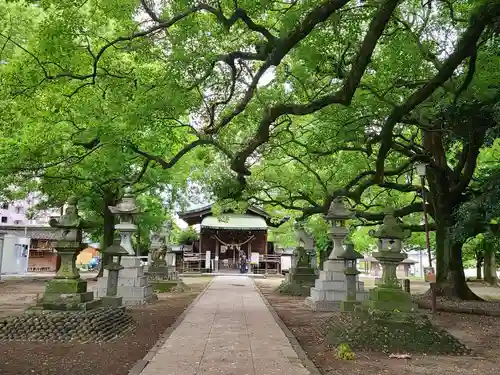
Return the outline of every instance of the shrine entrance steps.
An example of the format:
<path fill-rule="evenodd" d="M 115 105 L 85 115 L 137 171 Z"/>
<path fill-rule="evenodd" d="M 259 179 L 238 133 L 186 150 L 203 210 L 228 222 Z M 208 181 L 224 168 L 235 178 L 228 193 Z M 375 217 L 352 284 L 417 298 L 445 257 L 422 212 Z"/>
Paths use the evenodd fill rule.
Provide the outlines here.
<path fill-rule="evenodd" d="M 218 374 L 231 375 L 308 375 L 312 374 L 302 363 L 285 334 L 276 321 L 250 278 L 246 277 L 217 276 L 161 347 L 156 352 L 154 356 L 149 355 L 149 361 L 140 374 L 145 375 L 212 375 Z"/>

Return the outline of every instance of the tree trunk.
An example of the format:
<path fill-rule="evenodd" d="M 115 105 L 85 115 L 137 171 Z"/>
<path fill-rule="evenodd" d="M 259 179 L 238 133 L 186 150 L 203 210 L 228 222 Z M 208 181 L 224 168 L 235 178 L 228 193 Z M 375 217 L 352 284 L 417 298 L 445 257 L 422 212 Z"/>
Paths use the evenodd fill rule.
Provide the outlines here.
<path fill-rule="evenodd" d="M 476 261 L 476 278 L 477 280 L 481 280 L 482 278 L 482 267 L 483 263 L 482 259 L 480 259 Z"/>
<path fill-rule="evenodd" d="M 489 285 L 496 286 L 498 281 L 496 271 L 496 260 L 494 248 L 490 244 L 484 248 L 484 279 Z"/>
<path fill-rule="evenodd" d="M 482 300 L 472 292 L 467 284 L 464 272 L 462 257 L 462 243 L 457 242 L 451 245 L 449 226 L 444 225 L 443 221 L 436 220 L 436 261 L 437 265 L 436 280 L 436 288 L 438 296 L 454 298 L 464 300 Z"/>
<path fill-rule="evenodd" d="M 116 194 L 110 191 L 106 191 L 103 198 L 103 238 L 101 252 L 101 262 L 99 272 L 97 277 L 102 277 L 104 270 L 104 265 L 108 263 L 108 258 L 105 252 L 105 249 L 113 244 L 114 236 L 115 217 L 111 212 L 108 207 L 116 204 L 117 199 Z"/>

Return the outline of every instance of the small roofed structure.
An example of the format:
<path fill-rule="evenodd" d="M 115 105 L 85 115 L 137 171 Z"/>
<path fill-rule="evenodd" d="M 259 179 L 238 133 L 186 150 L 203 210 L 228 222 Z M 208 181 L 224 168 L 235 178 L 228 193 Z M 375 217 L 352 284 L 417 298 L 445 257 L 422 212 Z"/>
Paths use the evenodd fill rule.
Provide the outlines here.
<path fill-rule="evenodd" d="M 272 223 L 270 214 L 252 205 L 244 214 L 232 212 L 226 212 L 220 218 L 212 215 L 211 204 L 203 207 L 178 213 L 179 217 L 189 225 L 200 225 L 200 239 L 189 246 L 185 246 L 183 260 L 184 270 L 194 271 L 198 269 L 215 272 L 234 270 L 238 268 L 239 261 L 242 256 L 246 257 L 250 271 L 267 273 L 269 271 L 278 272 L 281 260 L 280 254 L 275 254 L 273 244 L 267 241 L 269 227 L 275 227 L 281 225 L 286 219 L 277 224 Z"/>

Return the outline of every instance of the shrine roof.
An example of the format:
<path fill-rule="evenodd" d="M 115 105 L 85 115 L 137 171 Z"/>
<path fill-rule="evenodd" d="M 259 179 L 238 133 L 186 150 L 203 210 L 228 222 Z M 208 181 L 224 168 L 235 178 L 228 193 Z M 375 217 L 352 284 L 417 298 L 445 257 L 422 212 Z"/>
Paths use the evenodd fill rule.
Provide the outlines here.
<path fill-rule="evenodd" d="M 47 225 L 2 225 L 0 228 L 0 233 L 7 235 L 13 235 L 19 237 L 27 237 L 32 239 L 43 240 L 54 240 L 59 238 L 60 234 L 57 228 L 54 228 Z"/>
<path fill-rule="evenodd" d="M 204 218 L 208 216 L 212 216 L 213 217 L 211 209 L 212 209 L 212 204 L 177 213 L 180 219 L 184 221 L 189 225 L 201 224 Z M 250 206 L 245 214 L 250 217 L 254 217 L 256 216 L 262 218 L 266 221 L 267 225 L 265 229 L 269 226 L 275 226 L 270 223 L 271 217 L 268 213 L 263 210 L 259 208 L 254 206 Z M 231 211 L 228 211 L 227 214 L 231 213 Z"/>
<path fill-rule="evenodd" d="M 254 215 L 236 214 L 228 213 L 230 214 L 225 214 L 220 218 L 213 216 L 206 216 L 202 219 L 201 224 L 201 228 L 224 229 L 258 230 L 267 230 L 267 224 L 265 219 L 259 216 Z"/>

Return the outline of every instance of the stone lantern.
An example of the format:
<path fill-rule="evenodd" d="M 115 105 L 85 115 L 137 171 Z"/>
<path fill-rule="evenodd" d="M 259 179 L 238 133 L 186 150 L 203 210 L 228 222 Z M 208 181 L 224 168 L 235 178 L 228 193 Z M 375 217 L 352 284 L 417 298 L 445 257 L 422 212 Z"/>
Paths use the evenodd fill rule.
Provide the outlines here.
<path fill-rule="evenodd" d="M 85 244 L 82 243 L 82 238 L 83 228 L 90 226 L 78 215 L 77 201 L 77 197 L 70 197 L 67 202 L 67 206 L 65 212 L 59 219 L 51 219 L 49 223 L 52 227 L 59 228 L 60 232 L 60 239 L 55 242 L 54 247 L 61 260 L 61 264 L 54 279 L 48 281 L 45 286 L 45 291 L 43 296 L 37 307 L 52 310 L 87 310 L 99 306 L 102 301 L 93 299 L 93 292 L 87 292 L 87 282 L 81 278 L 76 265 L 76 258 L 79 252 L 85 248 Z"/>
<path fill-rule="evenodd" d="M 124 195 L 121 201 L 115 206 L 110 206 L 108 207 L 111 212 L 119 218 L 119 223 L 115 225 L 115 229 L 120 233 L 121 239 L 120 245 L 127 251 L 130 256 L 134 256 L 135 254 L 132 243 L 132 234 L 137 232 L 137 227 L 134 223 L 134 219 L 140 212 L 139 207 L 137 206 L 135 198 L 131 191 L 131 187 L 127 187 Z"/>
<path fill-rule="evenodd" d="M 393 210 L 387 210 L 382 225 L 375 231 L 373 230 L 369 232 L 370 236 L 378 239 L 378 251 L 371 255 L 380 262 L 382 269 L 382 277 L 377 286 L 369 291 L 369 299 L 365 302 L 364 306 L 372 310 L 380 310 L 390 312 L 396 311 L 403 312 L 408 312 L 413 311 L 414 307 L 412 303 L 411 295 L 403 290 L 397 277 L 397 266 L 406 258 L 406 254 L 402 253 L 402 241 L 410 236 L 411 232 L 403 229 L 402 224 L 395 218 Z"/>
<path fill-rule="evenodd" d="M 343 199 L 337 198 L 331 204 L 327 214 L 324 216 L 325 220 L 329 221 L 332 226 L 329 232 L 330 237 L 332 240 L 333 248 L 327 260 L 334 260 L 338 259 L 340 254 L 344 253 L 343 242 L 344 240 L 349 233 L 349 231 L 346 226 L 346 221 L 354 217 L 354 215 L 352 211 L 345 207 Z"/>
<path fill-rule="evenodd" d="M 119 232 L 120 238 L 119 246 L 127 251 L 127 256 L 121 255 L 121 265 L 123 269 L 118 276 L 117 295 L 121 297 L 124 306 L 142 305 L 157 298 L 154 294 L 152 286 L 148 284 L 148 279 L 144 272 L 144 268 L 139 257 L 135 256 L 135 252 L 132 243 L 132 234 L 137 232 L 137 227 L 134 223 L 134 219 L 140 212 L 140 211 L 130 187 L 127 187 L 124 195 L 121 201 L 115 206 L 109 206 L 110 211 L 119 218 L 119 223 L 115 225 L 115 229 Z M 97 292 L 99 297 L 103 297 L 108 296 L 108 280 L 111 274 L 106 271 L 103 277 L 99 278 Z"/>
<path fill-rule="evenodd" d="M 333 248 L 328 258 L 323 264 L 323 269 L 319 273 L 319 277 L 315 282 L 315 286 L 311 289 L 311 293 L 305 302 L 312 309 L 318 311 L 334 311 L 339 309 L 342 301 L 346 298 L 347 290 L 344 260 L 340 257 L 345 251 L 343 243 L 349 232 L 346 226 L 346 221 L 354 217 L 353 211 L 346 208 L 342 199 L 336 198 L 332 203 L 325 217 L 327 221 L 331 222 L 332 226 L 329 232 L 333 244 Z M 357 281 L 357 275 L 355 275 L 355 299 L 358 301 L 363 301 L 366 295 L 363 282 Z"/>
<path fill-rule="evenodd" d="M 355 306 L 360 303 L 356 298 L 356 293 L 357 289 L 356 280 L 357 275 L 360 273 L 357 269 L 357 260 L 363 258 L 363 255 L 358 252 L 354 249 L 354 245 L 350 242 L 346 242 L 345 245 L 346 249 L 339 257 L 344 260 L 344 267 L 345 265 L 344 273 L 346 277 L 346 294 L 345 298 L 341 303 L 340 307 L 341 311 L 347 312 L 351 312 L 355 310 Z"/>
<path fill-rule="evenodd" d="M 109 260 L 108 264 L 104 266 L 108 273 L 106 295 L 101 298 L 103 305 L 114 307 L 118 307 L 122 305 L 122 297 L 117 296 L 118 283 L 119 271 L 124 268 L 121 264 L 121 260 L 122 256 L 127 256 L 128 254 L 127 250 L 120 245 L 121 240 L 120 237 L 116 237 L 112 245 L 105 249 L 105 253 L 109 256 Z"/>
<path fill-rule="evenodd" d="M 383 270 L 381 285 L 390 286 L 401 288 L 398 280 L 396 274 L 397 267 L 402 260 L 406 259 L 406 254 L 402 253 L 402 240 L 407 238 L 411 235 L 410 231 L 403 229 L 401 224 L 395 218 L 393 210 L 387 210 L 387 211 L 382 224 L 376 231 L 372 230 L 368 233 L 371 236 L 378 239 L 378 251 L 371 255 L 380 262 Z"/>

